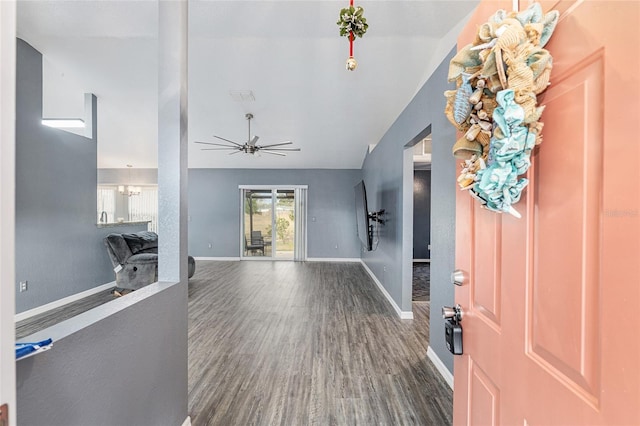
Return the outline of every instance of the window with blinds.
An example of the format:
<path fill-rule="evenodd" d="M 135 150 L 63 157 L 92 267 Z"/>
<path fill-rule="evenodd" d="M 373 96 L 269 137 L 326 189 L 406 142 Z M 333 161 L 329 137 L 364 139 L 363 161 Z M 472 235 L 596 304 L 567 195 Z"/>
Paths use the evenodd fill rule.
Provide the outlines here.
<path fill-rule="evenodd" d="M 113 187 L 99 186 L 97 192 L 97 223 L 99 223 L 103 212 L 106 213 L 106 219 L 102 222 L 115 222 L 116 220 L 115 216 L 116 206 L 116 192 L 117 188 Z"/>
<path fill-rule="evenodd" d="M 157 232 L 158 212 L 158 194 L 157 187 L 141 187 L 141 194 L 128 197 L 128 211 L 129 221 L 150 221 L 148 228 L 149 231 Z"/>

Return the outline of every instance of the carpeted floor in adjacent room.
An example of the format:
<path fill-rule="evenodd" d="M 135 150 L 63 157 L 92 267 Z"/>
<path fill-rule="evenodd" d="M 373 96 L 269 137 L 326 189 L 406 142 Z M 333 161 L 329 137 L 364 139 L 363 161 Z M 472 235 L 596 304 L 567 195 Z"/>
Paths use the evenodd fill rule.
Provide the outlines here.
<path fill-rule="evenodd" d="M 413 263 L 413 278 L 412 301 L 430 301 L 430 263 Z"/>

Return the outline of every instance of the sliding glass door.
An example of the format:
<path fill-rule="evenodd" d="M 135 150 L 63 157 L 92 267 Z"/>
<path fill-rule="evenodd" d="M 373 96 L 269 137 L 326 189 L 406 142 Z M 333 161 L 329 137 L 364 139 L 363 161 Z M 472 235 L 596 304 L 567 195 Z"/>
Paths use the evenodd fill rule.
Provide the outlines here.
<path fill-rule="evenodd" d="M 306 187 L 297 186 L 293 187 L 240 187 L 242 203 L 241 256 L 244 259 L 306 260 L 306 226 L 302 226 L 306 221 Z"/>
<path fill-rule="evenodd" d="M 275 247 L 274 254 L 276 258 L 285 259 L 293 259 L 294 255 L 295 238 L 295 195 L 294 190 L 280 189 L 275 192 L 276 205 L 275 220 L 275 238 L 276 242 Z"/>
<path fill-rule="evenodd" d="M 272 243 L 271 238 L 272 232 L 273 198 L 271 190 L 244 190 L 244 233 L 244 256 L 254 256 L 271 257 L 272 253 Z"/>

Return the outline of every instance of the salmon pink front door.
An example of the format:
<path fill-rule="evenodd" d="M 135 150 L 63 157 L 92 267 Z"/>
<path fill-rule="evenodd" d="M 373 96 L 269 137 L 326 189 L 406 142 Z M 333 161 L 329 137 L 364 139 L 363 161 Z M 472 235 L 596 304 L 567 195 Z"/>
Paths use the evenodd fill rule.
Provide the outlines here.
<path fill-rule="evenodd" d="M 543 143 L 533 151 L 532 166 L 527 173 L 529 184 L 516 208 L 522 215 L 521 219 L 484 210 L 464 191 L 457 195 L 456 267 L 467 273 L 465 283 L 456 289 L 456 302 L 463 306 L 463 355 L 455 357 L 454 425 L 640 425 L 640 2 L 636 1 L 542 1 L 543 11 L 558 10 L 561 18 L 550 42 L 545 47 L 554 56 L 550 87 L 538 100 L 545 105 Z M 483 1 L 459 38 L 459 48 L 473 41 L 479 25 L 498 9 L 511 10 L 511 2 Z M 520 1 L 519 10 L 526 8 L 530 2 Z"/>

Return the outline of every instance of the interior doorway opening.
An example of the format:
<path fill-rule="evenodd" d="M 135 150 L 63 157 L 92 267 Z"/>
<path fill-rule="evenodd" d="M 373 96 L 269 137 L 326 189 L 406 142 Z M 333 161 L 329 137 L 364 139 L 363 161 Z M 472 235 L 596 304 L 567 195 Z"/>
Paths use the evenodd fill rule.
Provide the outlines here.
<path fill-rule="evenodd" d="M 412 302 L 430 302 L 430 280 L 431 222 L 430 218 L 431 212 L 431 158 L 432 142 L 430 134 L 413 146 L 413 251 L 412 274 Z"/>
<path fill-rule="evenodd" d="M 426 321 L 430 322 L 429 306 L 423 302 L 413 302 L 414 261 L 415 255 L 414 232 L 414 216 L 426 217 L 431 215 L 415 208 L 421 209 L 423 206 L 414 206 L 415 178 L 415 164 L 420 163 L 425 169 L 431 161 L 431 125 L 428 125 L 411 140 L 404 145 L 403 154 L 402 187 L 403 209 L 402 250 L 402 301 L 403 309 L 412 311 L 412 316 L 416 317 L 416 312 L 427 311 Z M 419 236 L 420 244 L 423 248 L 428 249 L 430 237 Z M 430 254 L 423 253 L 424 259 Z M 423 306 L 416 305 L 416 303 L 422 303 Z"/>

